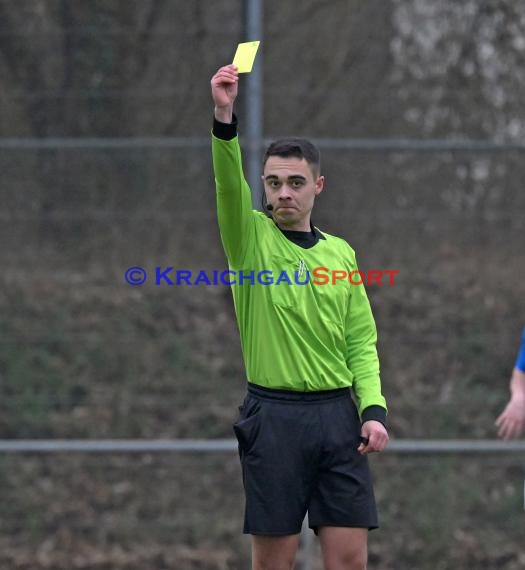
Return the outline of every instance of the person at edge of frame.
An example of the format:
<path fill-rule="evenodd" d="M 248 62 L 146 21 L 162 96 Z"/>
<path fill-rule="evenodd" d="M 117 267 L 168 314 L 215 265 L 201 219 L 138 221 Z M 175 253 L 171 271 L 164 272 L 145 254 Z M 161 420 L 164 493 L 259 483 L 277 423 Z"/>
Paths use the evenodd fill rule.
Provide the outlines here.
<path fill-rule="evenodd" d="M 525 429 L 525 327 L 522 333 L 521 346 L 511 375 L 510 384 L 510 390 L 511 396 L 505 408 L 496 421 L 499 437 L 508 440 L 517 438 L 522 435 Z"/>
<path fill-rule="evenodd" d="M 217 213 L 222 244 L 231 270 L 246 272 L 268 270 L 275 276 L 284 272 L 301 277 L 304 284 L 235 283 L 231 285 L 247 377 L 247 393 L 233 428 L 238 441 L 245 497 L 244 534 L 251 534 L 252 570 L 290 570 L 294 566 L 303 518 L 308 514 L 309 525 L 319 537 L 325 570 L 362 570 L 366 568 L 368 531 L 379 526 L 367 453 L 383 451 L 388 441 L 386 426 L 387 405 L 382 394 L 376 345 L 377 331 L 364 285 L 351 285 L 346 279 L 321 287 L 304 278 L 317 266 L 349 272 L 357 269 L 355 253 L 346 241 L 321 231 L 310 222 L 315 198 L 324 188 L 317 147 L 305 139 L 283 139 L 270 144 L 264 157 L 262 177 L 269 215 L 252 209 L 251 192 L 243 173 L 234 104 L 238 91 L 238 74 L 236 66 L 227 65 L 220 68 L 210 81 L 214 108 L 212 151 L 217 200 Z"/>

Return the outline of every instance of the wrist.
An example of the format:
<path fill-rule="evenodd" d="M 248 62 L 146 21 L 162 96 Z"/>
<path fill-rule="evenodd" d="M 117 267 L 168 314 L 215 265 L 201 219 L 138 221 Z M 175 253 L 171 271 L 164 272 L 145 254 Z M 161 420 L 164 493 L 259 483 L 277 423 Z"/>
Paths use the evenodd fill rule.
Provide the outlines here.
<path fill-rule="evenodd" d="M 224 107 L 215 106 L 214 115 L 216 120 L 222 123 L 228 123 L 226 124 L 232 123 L 233 115 L 233 106 L 229 105 Z"/>
<path fill-rule="evenodd" d="M 515 368 L 511 379 L 510 388 L 512 399 L 519 400 L 525 400 L 525 373 L 519 369 Z"/>
<path fill-rule="evenodd" d="M 511 394 L 511 401 L 518 404 L 522 404 L 525 403 L 525 395 L 523 392 L 519 391 L 512 391 Z"/>

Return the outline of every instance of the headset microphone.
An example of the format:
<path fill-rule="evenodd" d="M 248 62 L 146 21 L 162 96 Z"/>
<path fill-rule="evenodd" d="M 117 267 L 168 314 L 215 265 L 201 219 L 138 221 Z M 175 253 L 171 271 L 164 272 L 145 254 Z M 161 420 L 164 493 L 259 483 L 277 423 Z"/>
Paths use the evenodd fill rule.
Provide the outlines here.
<path fill-rule="evenodd" d="M 267 204 L 266 207 L 266 208 L 268 211 L 272 211 L 273 210 L 273 206 L 271 204 Z"/>

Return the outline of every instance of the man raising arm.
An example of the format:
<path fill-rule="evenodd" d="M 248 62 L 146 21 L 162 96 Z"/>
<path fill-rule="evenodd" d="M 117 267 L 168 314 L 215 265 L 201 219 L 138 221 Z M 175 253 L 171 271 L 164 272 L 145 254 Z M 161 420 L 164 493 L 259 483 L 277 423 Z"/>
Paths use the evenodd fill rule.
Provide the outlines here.
<path fill-rule="evenodd" d="M 354 251 L 345 241 L 316 228 L 310 219 L 316 197 L 324 190 L 324 178 L 320 172 L 320 153 L 310 141 L 293 137 L 272 142 L 264 154 L 262 181 L 271 217 L 251 209 L 251 193 L 244 177 L 233 105 L 238 92 L 238 74 L 233 65 L 221 67 L 211 80 L 212 97 L 215 102 L 212 147 L 220 235 L 228 262 L 236 277 L 231 285 L 247 377 L 247 394 L 233 429 L 238 440 L 246 502 L 244 532 L 252 535 L 252 570 L 292 570 L 302 523 L 307 512 L 310 526 L 320 538 L 325 570 L 362 570 L 366 569 L 368 531 L 378 526 L 376 508 L 367 454 L 383 450 L 389 438 L 386 429 L 386 402 L 382 396 L 376 342 L 376 328 L 364 286 L 342 281 L 324 286 L 315 285 L 309 277 L 316 266 L 349 273 L 358 269 Z M 276 276 L 288 276 L 284 282 L 276 281 Z"/>

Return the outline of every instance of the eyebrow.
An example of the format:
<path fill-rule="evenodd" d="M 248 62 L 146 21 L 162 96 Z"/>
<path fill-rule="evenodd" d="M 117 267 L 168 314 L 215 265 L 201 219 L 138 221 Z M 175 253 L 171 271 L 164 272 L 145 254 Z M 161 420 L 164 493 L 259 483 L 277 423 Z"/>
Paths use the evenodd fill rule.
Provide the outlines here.
<path fill-rule="evenodd" d="M 288 180 L 297 180 L 306 181 L 306 177 L 302 176 L 303 175 L 295 174 L 297 175 L 292 175 L 288 177 Z M 269 175 L 265 177 L 266 182 L 267 181 L 274 180 L 279 180 L 279 177 L 276 175 Z"/>

